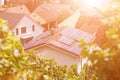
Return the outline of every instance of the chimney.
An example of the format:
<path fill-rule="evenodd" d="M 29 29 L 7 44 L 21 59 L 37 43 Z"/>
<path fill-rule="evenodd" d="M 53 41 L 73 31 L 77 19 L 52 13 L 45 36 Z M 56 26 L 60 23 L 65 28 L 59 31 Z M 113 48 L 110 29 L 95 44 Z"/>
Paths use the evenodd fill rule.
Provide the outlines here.
<path fill-rule="evenodd" d="M 50 31 L 50 34 L 53 35 L 54 35 L 55 28 L 52 27 Z"/>

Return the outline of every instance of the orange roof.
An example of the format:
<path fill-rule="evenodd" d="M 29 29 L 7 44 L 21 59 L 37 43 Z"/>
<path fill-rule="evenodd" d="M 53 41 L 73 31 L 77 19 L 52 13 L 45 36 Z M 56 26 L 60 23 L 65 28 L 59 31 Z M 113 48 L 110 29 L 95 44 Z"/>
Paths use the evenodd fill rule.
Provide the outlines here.
<path fill-rule="evenodd" d="M 19 6 L 15 6 L 7 8 L 6 11 L 10 13 L 18 13 L 25 14 L 29 15 L 30 13 L 30 12 L 26 6 L 25 5 L 21 5 Z"/>
<path fill-rule="evenodd" d="M 50 21 L 54 21 L 56 19 L 60 16 L 62 12 L 67 11 L 69 11 L 70 7 L 69 5 L 59 4 L 51 4 L 45 3 L 47 4 L 43 4 L 41 5 L 36 9 L 33 11 L 36 13 L 48 22 Z"/>

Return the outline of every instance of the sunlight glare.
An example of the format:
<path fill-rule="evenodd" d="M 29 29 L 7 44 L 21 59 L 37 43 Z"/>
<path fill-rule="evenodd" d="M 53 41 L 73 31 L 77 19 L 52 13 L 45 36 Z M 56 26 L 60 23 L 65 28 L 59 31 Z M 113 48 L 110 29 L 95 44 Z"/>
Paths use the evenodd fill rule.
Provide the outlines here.
<path fill-rule="evenodd" d="M 75 4 L 78 4 L 83 6 L 81 7 L 95 7 L 102 10 L 103 9 L 105 9 L 107 7 L 110 0 L 73 0 Z M 81 3 L 82 3 L 83 4 L 81 4 Z"/>
<path fill-rule="evenodd" d="M 100 1 L 96 0 L 84 0 L 84 4 L 85 2 L 88 6 L 93 7 L 99 7 L 101 3 Z"/>

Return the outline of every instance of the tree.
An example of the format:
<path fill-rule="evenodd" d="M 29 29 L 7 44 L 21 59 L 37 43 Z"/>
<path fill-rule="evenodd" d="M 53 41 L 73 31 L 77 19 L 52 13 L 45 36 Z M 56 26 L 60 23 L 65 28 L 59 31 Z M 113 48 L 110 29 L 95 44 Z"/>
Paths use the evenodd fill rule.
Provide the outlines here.
<path fill-rule="evenodd" d="M 96 80 L 120 80 L 120 75 L 119 77 L 120 71 L 120 31 L 119 33 L 120 29 L 120 16 L 118 11 L 120 11 L 118 7 L 116 7 L 113 11 L 115 12 L 114 16 L 110 17 L 106 18 L 108 19 L 102 20 L 102 21 L 105 31 L 106 36 L 104 38 L 102 41 L 102 42 L 101 46 L 96 45 L 98 44 L 91 43 L 91 42 L 87 44 L 83 44 L 82 40 L 80 43 L 82 47 L 83 45 L 83 48 L 82 53 L 81 53 L 83 57 L 88 57 L 88 62 L 90 63 L 90 67 L 92 67 L 92 69 L 88 68 L 92 71 L 94 71 L 96 79 L 94 80 L 98 79 Z M 117 13 L 116 11 L 117 9 Z"/>

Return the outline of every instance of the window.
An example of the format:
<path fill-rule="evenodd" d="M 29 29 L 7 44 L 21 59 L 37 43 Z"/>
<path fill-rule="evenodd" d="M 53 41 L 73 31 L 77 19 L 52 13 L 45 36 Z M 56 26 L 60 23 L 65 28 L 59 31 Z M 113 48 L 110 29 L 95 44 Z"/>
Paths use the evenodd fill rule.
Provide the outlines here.
<path fill-rule="evenodd" d="M 32 31 L 35 31 L 35 25 L 32 25 Z"/>
<path fill-rule="evenodd" d="M 22 27 L 21 29 L 21 33 L 26 33 L 26 27 Z"/>
<path fill-rule="evenodd" d="M 18 35 L 19 34 L 18 29 L 17 27 L 16 31 L 16 35 Z"/>

